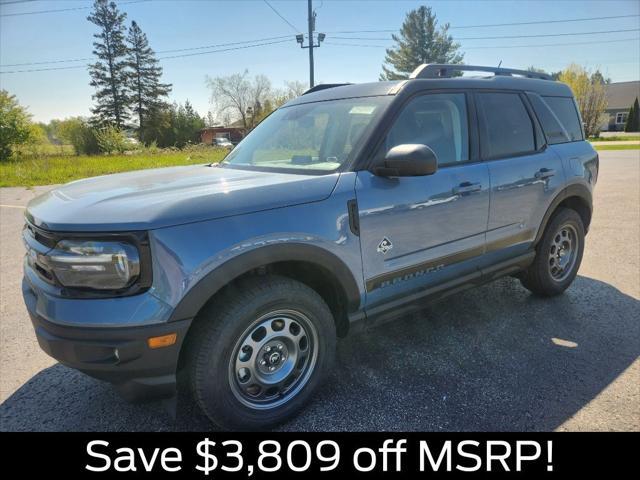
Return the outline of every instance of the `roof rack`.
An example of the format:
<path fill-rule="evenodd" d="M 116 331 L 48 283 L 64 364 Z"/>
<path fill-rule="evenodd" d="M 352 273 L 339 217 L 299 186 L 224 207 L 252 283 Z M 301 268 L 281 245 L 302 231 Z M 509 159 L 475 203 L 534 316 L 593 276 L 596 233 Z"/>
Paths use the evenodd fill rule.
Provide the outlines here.
<path fill-rule="evenodd" d="M 422 64 L 415 69 L 408 78 L 414 79 L 421 78 L 451 78 L 454 72 L 473 71 L 490 72 L 497 76 L 520 76 L 528 78 L 532 78 L 546 80 L 554 80 L 549 74 L 530 71 L 496 67 L 455 64 Z"/>
<path fill-rule="evenodd" d="M 351 83 L 336 83 L 334 84 L 318 84 L 304 92 L 302 95 L 304 95 L 315 92 L 331 88 L 339 87 L 340 86 L 351 85 Z"/>

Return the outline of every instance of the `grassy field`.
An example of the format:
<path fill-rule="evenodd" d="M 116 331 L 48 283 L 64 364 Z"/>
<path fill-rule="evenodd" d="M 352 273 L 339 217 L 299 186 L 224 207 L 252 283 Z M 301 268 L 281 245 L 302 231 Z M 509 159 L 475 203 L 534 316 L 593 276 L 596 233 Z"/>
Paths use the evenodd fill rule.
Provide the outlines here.
<path fill-rule="evenodd" d="M 617 141 L 634 141 L 640 140 L 640 135 L 630 135 L 626 136 L 618 135 L 620 136 L 600 137 L 591 137 L 587 140 L 594 142 Z"/>
<path fill-rule="evenodd" d="M 89 156 L 57 155 L 52 154 L 20 157 L 14 160 L 0 163 L 0 187 L 19 186 L 32 186 L 64 183 L 74 180 L 95 176 L 128 171 L 171 166 L 212 163 L 222 161 L 228 150 L 205 147 L 195 147 L 182 150 L 158 151 L 144 151 L 121 155 L 103 155 Z"/>
<path fill-rule="evenodd" d="M 602 151 L 603 150 L 640 150 L 640 144 L 623 144 L 605 145 L 599 144 L 601 145 L 594 145 L 594 149 Z"/>

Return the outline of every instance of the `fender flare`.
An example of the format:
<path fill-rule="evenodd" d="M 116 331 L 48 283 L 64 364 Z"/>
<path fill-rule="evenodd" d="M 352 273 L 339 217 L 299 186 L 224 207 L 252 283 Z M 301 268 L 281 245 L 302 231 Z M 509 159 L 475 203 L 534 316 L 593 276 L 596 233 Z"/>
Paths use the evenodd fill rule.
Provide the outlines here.
<path fill-rule="evenodd" d="M 536 246 L 541 239 L 546 229 L 546 227 L 551 217 L 559 205 L 568 198 L 573 197 L 577 197 L 585 201 L 591 213 L 593 209 L 592 193 L 587 186 L 580 184 L 573 184 L 568 186 L 558 193 L 551 203 L 544 215 L 536 236 L 534 243 Z M 588 231 L 588 228 L 585 224 L 585 227 Z"/>
<path fill-rule="evenodd" d="M 173 311 L 168 321 L 175 321 L 195 317 L 210 298 L 231 281 L 248 272 L 259 267 L 279 262 L 298 261 L 313 264 L 327 271 L 335 277 L 345 291 L 348 303 L 347 307 L 349 312 L 355 312 L 360 306 L 360 290 L 351 271 L 343 261 L 335 255 L 322 248 L 307 244 L 299 244 L 284 243 L 264 246 L 237 256 L 217 267 L 206 275 L 185 294 Z"/>

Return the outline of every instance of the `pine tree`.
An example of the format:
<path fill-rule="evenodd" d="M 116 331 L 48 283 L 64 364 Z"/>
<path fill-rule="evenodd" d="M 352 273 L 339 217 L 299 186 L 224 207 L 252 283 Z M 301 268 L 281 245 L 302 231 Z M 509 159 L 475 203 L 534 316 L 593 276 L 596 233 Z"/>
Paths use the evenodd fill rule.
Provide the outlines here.
<path fill-rule="evenodd" d="M 379 80 L 389 80 L 406 79 L 415 68 L 424 63 L 442 63 L 457 64 L 462 63 L 463 54 L 458 53 L 459 45 L 453 41 L 452 37 L 448 34 L 449 23 L 438 28 L 436 16 L 429 7 L 422 6 L 408 13 L 400 31 L 399 35 L 393 34 L 392 38 L 398 45 L 386 50 L 385 62 L 388 66 L 383 65 L 383 71 Z"/>
<path fill-rule="evenodd" d="M 128 111 L 127 64 L 126 60 L 127 48 L 124 41 L 125 28 L 124 21 L 126 17 L 126 13 L 120 13 L 115 3 L 104 0 L 95 0 L 92 13 L 86 18 L 100 28 L 100 32 L 93 35 L 97 39 L 93 44 L 94 48 L 93 52 L 98 58 L 97 62 L 89 66 L 89 71 L 91 78 L 90 85 L 96 88 L 96 93 L 92 96 L 96 101 L 96 106 L 91 110 L 99 124 L 112 124 L 119 128 L 123 127 L 128 117 Z"/>
<path fill-rule="evenodd" d="M 130 69 L 130 88 L 132 96 L 132 109 L 138 117 L 138 127 L 140 139 L 144 136 L 145 120 L 163 104 L 162 97 L 166 97 L 171 90 L 171 84 L 161 84 L 162 69 L 159 65 L 154 52 L 149 46 L 148 39 L 136 22 L 132 21 L 128 34 L 127 40 L 129 51 L 127 63 Z"/>
<path fill-rule="evenodd" d="M 629 111 L 627 120 L 625 125 L 624 132 L 636 132 L 640 130 L 640 108 L 637 96 L 635 100 Z"/>

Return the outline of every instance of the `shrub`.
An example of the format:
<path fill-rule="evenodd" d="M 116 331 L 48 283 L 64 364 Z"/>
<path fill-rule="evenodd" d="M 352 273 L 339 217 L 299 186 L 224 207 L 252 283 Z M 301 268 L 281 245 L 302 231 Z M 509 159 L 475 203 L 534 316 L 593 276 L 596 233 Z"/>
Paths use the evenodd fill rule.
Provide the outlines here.
<path fill-rule="evenodd" d="M 121 130 L 114 126 L 109 125 L 105 127 L 95 130 L 94 134 L 101 152 L 109 154 L 114 153 L 123 153 L 128 149 L 129 145 L 127 138 Z"/>
<path fill-rule="evenodd" d="M 73 146 L 76 155 L 87 154 L 94 154 L 99 153 L 99 148 L 94 131 L 85 119 L 78 117 L 72 117 L 59 122 L 58 129 L 58 136 Z"/>

